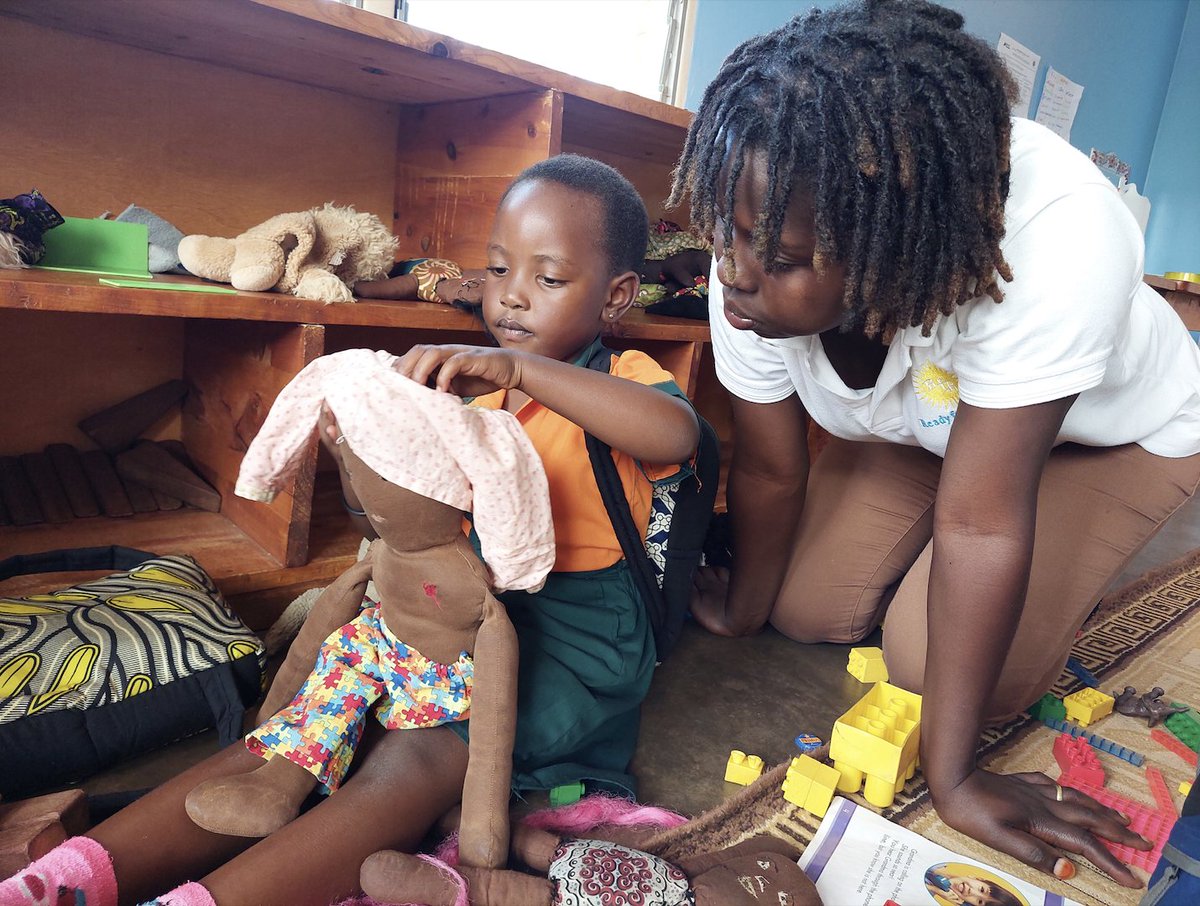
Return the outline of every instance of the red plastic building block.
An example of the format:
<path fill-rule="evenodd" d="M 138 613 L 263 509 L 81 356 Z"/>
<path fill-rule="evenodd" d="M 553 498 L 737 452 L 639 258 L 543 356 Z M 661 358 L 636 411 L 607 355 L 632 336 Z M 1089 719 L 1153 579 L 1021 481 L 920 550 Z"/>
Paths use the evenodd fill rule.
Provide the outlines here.
<path fill-rule="evenodd" d="M 1146 852 L 1137 850 L 1105 840 L 1101 841 L 1122 863 L 1153 872 L 1162 853 L 1163 848 L 1177 819 L 1175 814 L 1164 814 L 1160 811 L 1117 795 L 1106 789 L 1076 782 L 1069 782 L 1064 776 L 1063 783 L 1130 817 L 1129 828 L 1154 844 L 1153 848 Z"/>
<path fill-rule="evenodd" d="M 1151 738 L 1167 749 L 1180 757 L 1193 767 L 1197 767 L 1199 756 L 1172 735 L 1159 728 L 1153 728 L 1151 732 Z"/>
<path fill-rule="evenodd" d="M 1063 783 L 1071 785 L 1072 780 L 1098 787 L 1104 787 L 1105 772 L 1096 755 L 1085 739 L 1072 736 L 1068 733 L 1062 733 L 1053 743 L 1053 753 L 1061 772 Z"/>
<path fill-rule="evenodd" d="M 1168 789 L 1164 778 L 1160 771 L 1152 766 L 1146 766 L 1146 775 L 1148 784 L 1154 798 L 1161 812 L 1166 815 L 1178 816 L 1173 799 Z"/>

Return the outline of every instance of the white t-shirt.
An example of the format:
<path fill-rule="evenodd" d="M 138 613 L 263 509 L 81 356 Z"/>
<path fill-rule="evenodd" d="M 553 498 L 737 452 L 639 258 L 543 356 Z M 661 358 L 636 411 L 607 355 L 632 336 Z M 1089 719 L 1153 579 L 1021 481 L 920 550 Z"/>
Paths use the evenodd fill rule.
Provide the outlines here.
<path fill-rule="evenodd" d="M 1169 304 L 1142 281 L 1144 245 L 1139 228 L 1112 185 L 1086 157 L 1043 126 L 1018 117 L 1012 122 L 1011 187 L 1005 210 L 1006 233 L 1001 247 L 1015 277 L 999 305 L 989 296 L 979 296 L 938 319 L 927 338 L 918 326 L 900 331 L 893 340 L 874 388 L 848 389 L 832 367 L 817 336 L 768 340 L 733 328 L 723 315 L 722 288 L 713 272 L 710 284 L 710 322 L 717 373 L 725 388 L 744 400 L 762 403 L 781 401 L 795 392 L 815 421 L 836 436 L 853 440 L 879 440 L 919 446 L 943 456 L 959 400 L 981 408 L 1015 408 L 1079 394 L 1056 440 L 1106 447 L 1135 442 L 1158 456 L 1180 457 L 1200 452 L 1200 351 Z"/>

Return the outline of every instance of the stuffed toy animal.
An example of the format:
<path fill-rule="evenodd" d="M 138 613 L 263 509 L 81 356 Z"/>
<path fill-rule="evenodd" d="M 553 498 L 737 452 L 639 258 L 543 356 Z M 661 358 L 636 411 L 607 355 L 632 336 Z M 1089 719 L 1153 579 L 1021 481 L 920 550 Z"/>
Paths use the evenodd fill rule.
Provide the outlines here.
<path fill-rule="evenodd" d="M 539 589 L 556 559 L 547 481 L 539 458 L 514 415 L 469 407 L 457 397 L 425 387 L 394 371 L 395 355 L 356 349 L 318 358 L 282 390 L 243 460 L 235 492 L 251 499 L 270 500 L 305 457 L 313 430 L 326 410 L 339 424 L 344 465 L 377 535 L 366 556 L 335 580 L 314 604 L 259 713 L 270 718 L 245 739 L 249 750 L 269 760 L 250 773 L 201 782 L 186 798 L 186 811 L 196 824 L 214 833 L 264 837 L 295 818 L 303 801 L 317 785 L 333 794 L 346 774 L 370 709 L 389 730 L 432 726 L 470 718 L 469 758 L 463 794 L 462 853 L 467 865 L 504 865 L 508 850 L 508 805 L 516 712 L 517 641 L 511 621 L 489 588 Z M 463 513 L 470 510 L 487 569 L 462 531 Z M 367 582 L 374 579 L 379 602 L 364 598 Z"/>
<path fill-rule="evenodd" d="M 186 270 L 202 278 L 227 283 L 242 291 L 273 291 L 326 302 L 354 302 L 351 289 L 356 282 L 384 278 L 393 262 L 398 241 L 376 215 L 329 203 L 303 212 L 279 214 L 232 239 L 197 235 L 184 236 L 179 245 L 179 258 Z"/>
<path fill-rule="evenodd" d="M 447 859 L 389 851 L 375 853 L 364 862 L 359 876 L 364 893 L 379 903 L 425 904 L 434 906 L 693 906 L 822 906 L 814 884 L 796 864 L 797 850 L 780 839 L 761 834 L 722 850 L 689 856 L 672 863 L 635 847 L 639 839 L 651 841 L 654 829 L 629 823 L 640 813 L 662 810 L 626 806 L 617 799 L 610 804 L 593 795 L 572 806 L 536 813 L 512 828 L 511 842 L 513 857 L 537 873 L 448 864 L 454 860 L 452 846 L 438 850 Z M 605 815 L 604 823 L 589 829 L 602 839 L 579 839 L 574 832 L 587 829 L 571 811 L 578 808 L 578 815 Z M 623 843 L 609 842 L 608 837 L 623 839 Z M 555 813 L 565 813 L 561 823 Z"/>

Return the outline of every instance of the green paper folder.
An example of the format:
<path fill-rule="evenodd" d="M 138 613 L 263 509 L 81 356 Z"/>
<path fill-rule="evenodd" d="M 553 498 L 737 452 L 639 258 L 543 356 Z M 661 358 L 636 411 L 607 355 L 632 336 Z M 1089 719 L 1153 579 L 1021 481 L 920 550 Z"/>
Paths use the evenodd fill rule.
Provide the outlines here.
<path fill-rule="evenodd" d="M 63 224 L 46 232 L 43 238 L 47 253 L 37 267 L 52 270 L 105 274 L 132 278 L 151 279 L 148 267 L 148 228 L 143 224 L 97 219 L 66 217 Z"/>
<path fill-rule="evenodd" d="M 116 287 L 171 291 L 193 292 L 217 294 L 237 294 L 238 291 L 227 287 L 211 284 L 203 284 L 172 282 L 151 282 L 135 279 L 115 279 L 101 277 L 98 282 L 102 284 Z"/>

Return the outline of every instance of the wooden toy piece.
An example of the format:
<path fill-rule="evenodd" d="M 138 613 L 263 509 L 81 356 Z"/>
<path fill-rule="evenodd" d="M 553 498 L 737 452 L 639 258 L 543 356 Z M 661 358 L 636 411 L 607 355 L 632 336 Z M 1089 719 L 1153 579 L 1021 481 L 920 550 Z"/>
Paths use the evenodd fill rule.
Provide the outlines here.
<path fill-rule="evenodd" d="M 1164 778 L 1160 771 L 1154 767 L 1149 765 L 1145 768 L 1148 785 L 1160 811 L 1167 815 L 1177 816 L 1178 814 Z"/>
<path fill-rule="evenodd" d="M 36 524 L 44 521 L 42 513 L 25 471 L 17 457 L 0 457 L 0 494 L 10 519 L 14 525 L 21 526 Z"/>
<path fill-rule="evenodd" d="M 81 461 L 84 471 L 105 515 L 112 517 L 133 515 L 133 509 L 122 484 L 114 469 L 108 454 L 101 450 L 89 450 L 81 454 Z"/>
<path fill-rule="evenodd" d="M 135 513 L 145 513 L 158 511 L 158 506 L 152 490 L 141 483 L 123 475 L 118 468 L 118 476 L 121 480 L 132 507 Z"/>
<path fill-rule="evenodd" d="M 79 518 L 87 518 L 97 516 L 101 513 L 100 505 L 95 496 L 85 474 L 78 451 L 69 444 L 57 443 L 48 445 L 44 452 L 48 456 L 66 496 L 70 507 L 74 515 Z"/>
<path fill-rule="evenodd" d="M 187 384 L 177 379 L 166 382 L 79 421 L 78 427 L 102 449 L 113 455 L 127 448 L 148 428 L 160 419 L 187 394 Z"/>
<path fill-rule="evenodd" d="M 888 680 L 889 676 L 883 657 L 882 649 L 875 647 L 859 647 L 850 649 L 847 667 L 847 671 L 861 682 L 872 683 Z"/>
<path fill-rule="evenodd" d="M 839 772 L 833 767 L 821 763 L 805 754 L 792 759 L 782 786 L 782 791 L 785 799 L 819 817 L 824 817 L 830 804 L 840 778 Z"/>
<path fill-rule="evenodd" d="M 729 757 L 724 777 L 725 781 L 744 785 L 748 785 L 761 776 L 764 769 L 764 764 L 762 758 L 756 755 L 749 755 L 739 750 L 732 750 Z"/>
<path fill-rule="evenodd" d="M 1059 766 L 1063 782 L 1073 781 L 1085 783 L 1092 786 L 1103 787 L 1105 780 L 1105 772 L 1096 755 L 1085 739 L 1072 736 L 1068 733 L 1062 733 L 1056 739 L 1053 746 L 1053 754 Z"/>
<path fill-rule="evenodd" d="M 84 833 L 90 827 L 85 791 L 75 789 L 9 803 L 0 803 L 0 877 L 13 874 L 48 852 L 69 837 Z"/>
<path fill-rule="evenodd" d="M 1151 729 L 1151 737 L 1163 747 L 1177 755 L 1193 767 L 1197 767 L 1197 763 L 1200 756 L 1173 736 L 1160 728 Z"/>
<path fill-rule="evenodd" d="M 73 521 L 74 515 L 64 488 L 59 480 L 48 455 L 44 453 L 21 454 L 20 461 L 27 475 L 33 492 L 46 522 L 57 524 Z"/>
<path fill-rule="evenodd" d="M 837 789 L 842 792 L 855 792 L 861 787 L 868 802 L 882 808 L 891 805 L 896 794 L 915 772 L 918 754 L 921 696 L 885 682 L 878 682 L 862 699 L 836 721 L 832 730 L 829 755 L 840 775 Z"/>
<path fill-rule="evenodd" d="M 1068 719 L 1077 721 L 1081 726 L 1085 727 L 1099 719 L 1112 713 L 1115 702 L 1113 697 L 1096 689 L 1088 687 L 1064 697 L 1063 702 L 1066 708 Z"/>
<path fill-rule="evenodd" d="M 221 501 L 220 494 L 192 470 L 183 465 L 173 456 L 160 446 L 150 441 L 140 441 L 116 457 L 117 468 L 121 475 L 139 482 L 150 488 L 157 488 L 193 506 L 213 512 L 219 512 Z"/>

